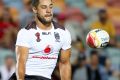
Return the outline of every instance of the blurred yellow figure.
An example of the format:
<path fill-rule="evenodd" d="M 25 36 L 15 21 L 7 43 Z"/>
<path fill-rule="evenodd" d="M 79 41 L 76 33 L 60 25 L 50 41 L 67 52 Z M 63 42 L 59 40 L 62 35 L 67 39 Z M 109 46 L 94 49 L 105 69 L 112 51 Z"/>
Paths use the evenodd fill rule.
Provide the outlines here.
<path fill-rule="evenodd" d="M 91 29 L 93 29 L 100 28 L 108 32 L 110 36 L 111 39 L 114 39 L 116 35 L 115 30 L 115 28 L 113 24 L 110 20 L 108 20 L 107 14 L 105 10 L 100 10 L 98 14 L 99 16 L 99 20 L 92 23 Z"/>
<path fill-rule="evenodd" d="M 114 38 L 115 36 L 115 29 L 112 23 L 113 22 L 108 21 L 104 24 L 100 23 L 102 22 L 97 21 L 93 23 L 91 27 L 93 29 L 100 28 L 108 32 L 110 36 L 110 38 Z"/>

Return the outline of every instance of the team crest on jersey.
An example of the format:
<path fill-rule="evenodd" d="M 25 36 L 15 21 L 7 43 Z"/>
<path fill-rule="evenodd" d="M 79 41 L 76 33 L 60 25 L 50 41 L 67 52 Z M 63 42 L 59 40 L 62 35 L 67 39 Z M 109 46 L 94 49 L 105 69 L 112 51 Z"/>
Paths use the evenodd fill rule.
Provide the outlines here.
<path fill-rule="evenodd" d="M 39 42 L 41 41 L 40 37 L 40 33 L 38 31 L 35 35 L 36 37 L 36 41 Z"/>
<path fill-rule="evenodd" d="M 60 36 L 58 32 L 54 32 L 54 37 L 55 35 L 56 42 L 60 42 Z"/>

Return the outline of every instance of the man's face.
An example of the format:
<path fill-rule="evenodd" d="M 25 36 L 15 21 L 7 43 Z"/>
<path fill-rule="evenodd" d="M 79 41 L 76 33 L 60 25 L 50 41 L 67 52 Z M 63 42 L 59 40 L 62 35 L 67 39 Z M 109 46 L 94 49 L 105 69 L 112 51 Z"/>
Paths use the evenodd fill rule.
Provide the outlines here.
<path fill-rule="evenodd" d="M 50 23 L 51 22 L 53 18 L 53 14 L 52 9 L 53 7 L 52 0 L 39 0 L 39 4 L 36 9 L 36 12 L 35 12 L 37 15 L 37 17 L 41 22 L 46 23 Z"/>

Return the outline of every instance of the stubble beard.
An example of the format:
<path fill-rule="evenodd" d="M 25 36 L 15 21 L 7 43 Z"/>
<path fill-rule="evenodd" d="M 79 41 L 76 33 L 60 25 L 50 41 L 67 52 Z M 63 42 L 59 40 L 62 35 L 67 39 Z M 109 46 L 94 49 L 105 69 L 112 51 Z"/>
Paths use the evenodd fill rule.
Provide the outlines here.
<path fill-rule="evenodd" d="M 49 21 L 47 21 L 43 18 L 38 15 L 40 14 L 37 14 L 37 19 L 44 25 L 50 25 L 52 21 L 52 19 Z"/>

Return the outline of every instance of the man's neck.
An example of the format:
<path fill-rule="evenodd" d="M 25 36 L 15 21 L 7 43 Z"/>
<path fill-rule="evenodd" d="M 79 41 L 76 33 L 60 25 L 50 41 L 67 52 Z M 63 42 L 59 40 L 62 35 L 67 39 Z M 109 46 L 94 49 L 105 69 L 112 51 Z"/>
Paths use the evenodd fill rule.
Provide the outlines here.
<path fill-rule="evenodd" d="M 43 30 L 50 30 L 52 27 L 51 23 L 47 24 L 45 24 L 41 23 L 37 18 L 36 20 L 36 24 L 39 26 L 37 27 Z"/>

